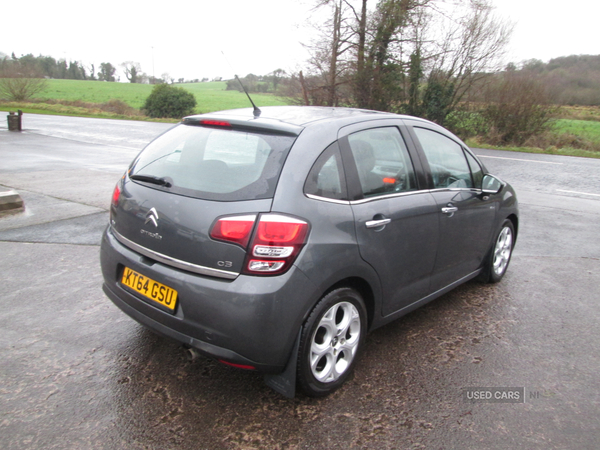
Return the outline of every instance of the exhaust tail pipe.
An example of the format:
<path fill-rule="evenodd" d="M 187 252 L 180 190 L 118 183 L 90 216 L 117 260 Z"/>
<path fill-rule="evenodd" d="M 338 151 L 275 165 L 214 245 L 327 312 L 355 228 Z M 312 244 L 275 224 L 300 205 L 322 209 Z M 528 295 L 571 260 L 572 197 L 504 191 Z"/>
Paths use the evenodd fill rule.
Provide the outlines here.
<path fill-rule="evenodd" d="M 186 355 L 188 361 L 193 361 L 197 359 L 201 356 L 200 352 L 194 348 L 190 347 L 184 347 Z"/>

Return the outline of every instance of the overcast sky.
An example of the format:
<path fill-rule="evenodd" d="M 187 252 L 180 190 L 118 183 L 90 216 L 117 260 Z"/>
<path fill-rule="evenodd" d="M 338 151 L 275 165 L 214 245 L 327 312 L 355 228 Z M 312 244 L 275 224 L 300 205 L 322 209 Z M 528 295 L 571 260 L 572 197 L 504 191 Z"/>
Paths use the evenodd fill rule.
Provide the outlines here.
<path fill-rule="evenodd" d="M 298 70 L 307 56 L 301 42 L 308 43 L 306 22 L 312 0 L 181 0 L 156 3 L 125 0 L 105 0 L 98 2 L 63 0 L 44 0 L 10 1 L 1 2 L 0 52 L 20 56 L 27 53 L 83 62 L 86 67 L 94 64 L 97 71 L 101 62 L 109 62 L 119 69 L 122 62 L 131 61 L 140 62 L 143 72 L 159 77 L 167 71 L 173 78 L 195 79 L 221 77 L 230 78 L 236 73 L 242 77 L 248 73 L 266 74 L 276 69 Z M 545 61 L 555 57 L 576 54 L 600 54 L 600 41 L 597 30 L 600 4 L 593 0 L 572 0 L 558 3 L 545 0 L 493 0 L 499 15 L 516 23 L 507 61 L 517 62 L 533 58 Z M 559 8 L 562 3 L 568 8 Z"/>

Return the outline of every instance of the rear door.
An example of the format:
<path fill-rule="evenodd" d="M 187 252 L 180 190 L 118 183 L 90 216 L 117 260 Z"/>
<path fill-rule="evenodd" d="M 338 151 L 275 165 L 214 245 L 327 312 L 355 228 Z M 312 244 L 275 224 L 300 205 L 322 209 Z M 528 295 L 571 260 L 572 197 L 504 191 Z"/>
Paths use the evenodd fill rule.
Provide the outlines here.
<path fill-rule="evenodd" d="M 379 275 L 383 291 L 384 302 L 382 312 L 387 315 L 399 310 L 427 295 L 430 282 L 429 277 L 434 265 L 438 239 L 438 223 L 436 202 L 428 191 L 420 188 L 424 180 L 419 162 L 411 155 L 400 130 L 402 124 L 398 121 L 379 121 L 375 124 L 355 125 L 341 130 L 339 142 L 347 175 L 351 205 L 355 219 L 356 233 L 361 257 L 371 265 Z"/>
<path fill-rule="evenodd" d="M 496 213 L 497 202 L 492 201 L 489 197 L 482 196 L 481 187 L 483 172 L 476 159 L 457 141 L 435 129 L 424 124 L 415 122 L 411 128 L 413 135 L 421 149 L 424 156 L 423 164 L 427 167 L 430 174 L 431 192 L 437 206 L 440 228 L 440 241 L 431 283 L 431 292 L 436 291 L 476 271 L 481 265 L 489 246 Z"/>

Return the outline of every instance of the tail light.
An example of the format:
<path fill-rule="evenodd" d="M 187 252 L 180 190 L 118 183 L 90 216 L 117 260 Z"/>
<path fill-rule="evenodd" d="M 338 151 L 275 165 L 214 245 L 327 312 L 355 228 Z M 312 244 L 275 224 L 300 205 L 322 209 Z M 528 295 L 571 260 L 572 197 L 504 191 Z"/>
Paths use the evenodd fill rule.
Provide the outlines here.
<path fill-rule="evenodd" d="M 118 207 L 120 197 L 123 184 L 123 181 L 126 175 L 122 175 L 124 176 L 120 178 L 115 187 L 112 195 L 111 204 L 114 208 Z"/>
<path fill-rule="evenodd" d="M 111 202 L 112 206 L 117 207 L 118 205 L 119 200 L 121 192 L 120 185 L 120 181 L 115 187 L 114 192 L 113 190 L 112 200 Z"/>
<path fill-rule="evenodd" d="M 237 244 L 247 249 L 249 253 L 242 273 L 254 275 L 275 275 L 283 273 L 289 269 L 305 244 L 309 229 L 309 225 L 306 221 L 280 214 L 262 214 L 255 227 L 256 216 L 232 216 L 219 219 L 214 226 L 210 234 L 212 238 Z"/>
<path fill-rule="evenodd" d="M 214 239 L 234 243 L 246 248 L 248 244 L 256 219 L 256 215 L 248 215 L 246 216 L 232 216 L 219 219 L 212 229 L 210 236 Z"/>

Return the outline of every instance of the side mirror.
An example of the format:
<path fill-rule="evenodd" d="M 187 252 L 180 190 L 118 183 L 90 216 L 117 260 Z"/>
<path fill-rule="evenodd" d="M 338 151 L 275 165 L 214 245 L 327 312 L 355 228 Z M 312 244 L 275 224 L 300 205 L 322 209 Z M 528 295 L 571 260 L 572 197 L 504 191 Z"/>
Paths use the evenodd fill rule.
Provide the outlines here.
<path fill-rule="evenodd" d="M 482 185 L 482 193 L 486 195 L 492 195 L 497 194 L 501 191 L 504 186 L 503 182 L 494 176 L 487 173 L 483 178 Z"/>

